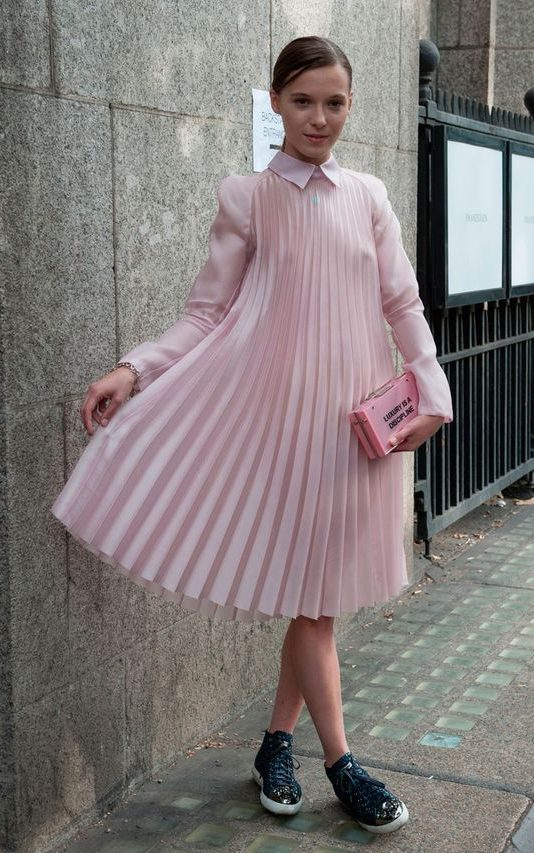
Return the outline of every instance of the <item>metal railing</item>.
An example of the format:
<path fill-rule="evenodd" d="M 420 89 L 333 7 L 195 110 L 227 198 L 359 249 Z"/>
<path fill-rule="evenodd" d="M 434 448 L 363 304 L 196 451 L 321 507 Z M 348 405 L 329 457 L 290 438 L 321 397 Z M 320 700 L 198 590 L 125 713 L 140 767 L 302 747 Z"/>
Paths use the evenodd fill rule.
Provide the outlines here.
<path fill-rule="evenodd" d="M 436 342 L 438 358 L 449 380 L 455 415 L 453 423 L 447 424 L 415 453 L 415 536 L 426 541 L 428 554 L 431 536 L 460 518 L 492 495 L 534 470 L 534 294 L 517 295 L 513 298 L 442 308 L 432 308 L 433 252 L 431 233 L 432 203 L 433 133 L 435 127 L 446 124 L 478 131 L 534 146 L 534 119 L 501 109 L 489 109 L 488 105 L 437 90 L 435 99 L 426 76 L 422 81 L 419 111 L 419 144 L 417 273 L 427 318 Z"/>
<path fill-rule="evenodd" d="M 523 296 L 513 300 L 454 308 L 444 312 L 432 312 L 428 319 L 436 342 L 439 362 L 443 367 L 450 384 L 455 415 L 454 422 L 443 426 L 439 433 L 416 453 L 415 488 L 418 538 L 429 540 L 434 533 L 458 519 L 492 495 L 534 469 L 534 296 Z"/>

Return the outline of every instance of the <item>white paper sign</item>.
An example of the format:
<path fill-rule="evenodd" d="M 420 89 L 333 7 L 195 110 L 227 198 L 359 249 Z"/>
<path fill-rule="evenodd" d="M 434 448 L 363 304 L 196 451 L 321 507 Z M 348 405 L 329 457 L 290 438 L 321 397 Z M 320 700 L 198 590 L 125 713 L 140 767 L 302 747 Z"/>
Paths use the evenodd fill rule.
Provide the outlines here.
<path fill-rule="evenodd" d="M 512 152 L 511 172 L 512 194 L 511 219 L 511 287 L 534 283 L 534 157 L 517 154 Z"/>
<path fill-rule="evenodd" d="M 448 140 L 447 155 L 448 205 L 448 294 L 457 294 L 502 288 L 503 252 L 502 248 L 503 234 L 503 156 L 501 150 L 456 141 Z"/>
<path fill-rule="evenodd" d="M 281 116 L 274 112 L 271 107 L 269 91 L 252 88 L 253 106 L 253 171 L 262 171 L 267 167 L 271 159 L 282 146 L 284 134 L 284 129 Z"/>

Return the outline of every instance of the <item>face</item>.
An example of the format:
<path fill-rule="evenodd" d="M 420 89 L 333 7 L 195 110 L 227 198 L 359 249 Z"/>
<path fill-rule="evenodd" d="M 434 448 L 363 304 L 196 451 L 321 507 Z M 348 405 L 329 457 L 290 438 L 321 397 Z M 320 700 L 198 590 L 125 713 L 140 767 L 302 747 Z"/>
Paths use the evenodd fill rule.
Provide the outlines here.
<path fill-rule="evenodd" d="M 329 158 L 331 150 L 342 131 L 346 119 L 352 105 L 352 92 L 349 92 L 349 80 L 347 71 L 339 64 L 335 64 L 306 70 L 299 74 L 278 93 L 271 89 L 270 93 L 272 109 L 281 115 L 286 137 L 284 151 L 294 157 L 319 165 Z"/>

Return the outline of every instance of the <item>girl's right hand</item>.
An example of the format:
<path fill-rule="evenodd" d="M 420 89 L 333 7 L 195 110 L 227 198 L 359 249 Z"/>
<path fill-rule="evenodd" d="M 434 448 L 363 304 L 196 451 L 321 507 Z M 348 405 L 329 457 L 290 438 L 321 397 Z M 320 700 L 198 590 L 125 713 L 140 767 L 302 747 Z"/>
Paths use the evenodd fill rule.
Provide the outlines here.
<path fill-rule="evenodd" d="M 89 386 L 80 410 L 82 422 L 88 434 L 92 435 L 94 431 L 93 419 L 104 428 L 118 409 L 129 397 L 136 380 L 134 373 L 127 367 L 120 367 L 113 370 L 99 379 L 92 382 Z"/>

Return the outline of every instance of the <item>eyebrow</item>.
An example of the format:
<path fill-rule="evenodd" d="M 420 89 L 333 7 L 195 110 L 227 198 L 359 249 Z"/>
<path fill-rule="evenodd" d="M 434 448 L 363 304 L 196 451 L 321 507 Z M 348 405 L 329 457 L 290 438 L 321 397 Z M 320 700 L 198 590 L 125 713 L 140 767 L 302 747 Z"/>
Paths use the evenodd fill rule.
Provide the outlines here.
<path fill-rule="evenodd" d="M 308 93 L 300 92 L 294 92 L 293 91 L 292 96 L 298 96 L 311 97 Z M 339 93 L 341 94 L 335 94 L 328 96 L 331 98 L 343 98 L 347 96 L 343 93 Z"/>

